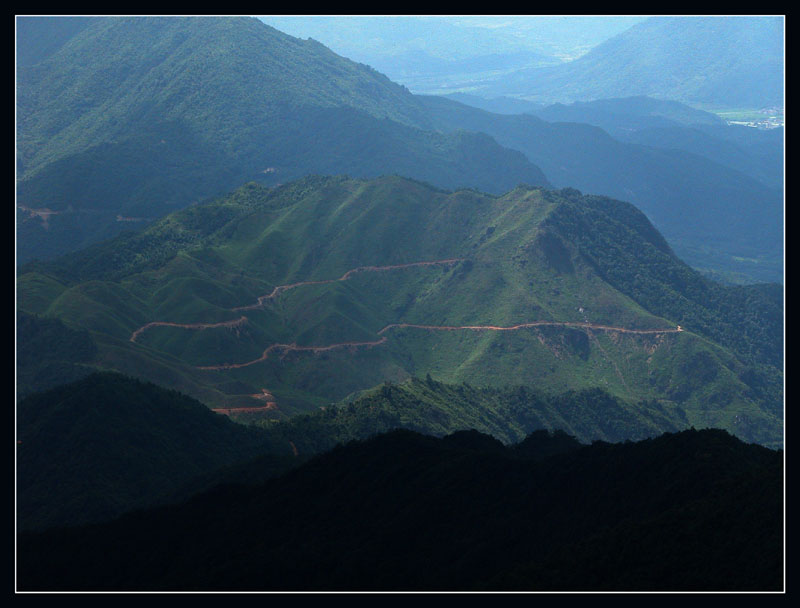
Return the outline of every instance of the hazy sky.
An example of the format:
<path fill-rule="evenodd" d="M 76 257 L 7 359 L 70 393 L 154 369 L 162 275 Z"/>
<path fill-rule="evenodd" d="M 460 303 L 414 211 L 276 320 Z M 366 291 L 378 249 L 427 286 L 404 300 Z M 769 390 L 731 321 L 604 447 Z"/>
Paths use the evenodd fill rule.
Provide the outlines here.
<path fill-rule="evenodd" d="M 411 51 L 422 51 L 434 57 L 456 59 L 487 54 L 514 52 L 525 50 L 563 60 L 577 57 L 603 41 L 621 32 L 646 18 L 633 16 L 613 17 L 536 16 L 422 16 L 374 17 L 334 16 L 330 17 L 290 16 L 261 16 L 263 21 L 293 36 L 318 40 L 338 53 L 359 61 L 380 56 L 389 56 Z"/>

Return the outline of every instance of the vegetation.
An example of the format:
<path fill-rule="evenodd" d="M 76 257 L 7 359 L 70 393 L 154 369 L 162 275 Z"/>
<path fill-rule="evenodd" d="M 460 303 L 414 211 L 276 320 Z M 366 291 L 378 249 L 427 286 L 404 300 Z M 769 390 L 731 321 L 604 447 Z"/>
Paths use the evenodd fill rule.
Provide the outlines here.
<path fill-rule="evenodd" d="M 553 67 L 523 70 L 494 88 L 493 93 L 521 95 L 530 99 L 550 101 L 568 101 L 644 95 L 687 103 L 758 108 L 783 104 L 783 54 L 784 42 L 782 17 L 712 17 L 654 17 L 641 22 L 597 46 L 578 59 Z"/>
<path fill-rule="evenodd" d="M 18 527 L 23 530 L 103 521 L 140 507 L 177 502 L 222 483 L 260 483 L 338 445 L 403 427 L 438 437 L 460 430 L 477 429 L 510 444 L 521 440 L 532 431 L 567 429 L 584 442 L 641 438 L 658 434 L 662 428 L 686 429 L 685 415 L 679 410 L 671 414 L 659 404 L 627 404 L 598 389 L 553 396 L 521 387 L 510 389 L 480 389 L 466 385 L 447 385 L 429 379 L 382 385 L 346 403 L 332 404 L 312 414 L 296 416 L 282 422 L 258 422 L 249 428 L 234 424 L 185 395 L 107 371 L 20 400 L 18 411 Z"/>
<path fill-rule="evenodd" d="M 568 105 L 554 104 L 546 107 L 532 108 L 529 112 L 549 122 L 565 122 L 584 123 L 599 127 L 620 141 L 664 149 L 682 150 L 692 155 L 701 156 L 742 173 L 761 182 L 769 188 L 783 190 L 783 128 L 765 130 L 727 124 L 715 114 L 698 110 L 677 102 L 638 97 L 577 102 Z"/>
<path fill-rule="evenodd" d="M 163 500 L 164 496 L 203 472 L 251 458 L 265 451 L 264 432 L 238 425 L 208 410 L 204 405 L 179 393 L 113 373 L 96 373 L 83 379 L 22 399 L 17 406 L 17 525 L 21 530 L 106 520 L 125 512 Z"/>
<path fill-rule="evenodd" d="M 521 181 L 547 186 L 546 177 L 520 153 L 504 149 L 486 135 L 433 132 L 424 108 L 410 92 L 367 66 L 339 57 L 321 44 L 288 36 L 252 18 L 92 18 L 87 26 L 76 30 L 57 50 L 43 49 L 37 62 L 18 66 L 18 204 L 28 208 L 58 211 L 45 222 L 27 212 L 20 212 L 19 261 L 51 258 L 134 228 L 195 202 L 221 194 L 251 180 L 274 186 L 307 174 L 351 174 L 368 178 L 395 172 L 450 187 L 471 186 L 500 193 Z M 50 20 L 27 22 L 20 35 L 39 39 L 52 29 Z"/>
<path fill-rule="evenodd" d="M 542 169 L 555 186 L 575 188 L 586 193 L 608 196 L 632 203 L 645 213 L 680 257 L 694 267 L 737 272 L 750 277 L 750 281 L 783 281 L 783 251 L 782 142 L 765 142 L 736 133 L 739 129 L 726 130 L 723 136 L 729 140 L 717 144 L 717 150 L 711 153 L 700 144 L 663 145 L 657 148 L 647 137 L 642 143 L 616 139 L 603 130 L 590 124 L 546 122 L 533 115 L 504 116 L 469 107 L 441 97 L 420 97 L 441 130 L 465 129 L 487 133 L 504 146 L 522 152 Z M 767 185 L 740 171 L 742 158 L 728 155 L 734 146 L 747 148 L 764 159 L 755 164 L 767 172 Z M 640 120 L 635 114 L 646 113 L 649 104 L 633 104 L 645 107 L 631 109 L 624 105 L 609 108 L 624 115 L 603 120 L 601 125 L 625 123 L 626 134 Z M 592 123 L 594 113 L 581 107 L 573 118 Z M 704 126 L 717 138 L 721 135 L 713 125 Z M 674 116 L 675 109 L 659 110 Z"/>
<path fill-rule="evenodd" d="M 781 590 L 783 586 L 781 481 L 783 453 L 744 443 L 719 430 L 691 430 L 634 443 L 580 445 L 561 434 L 536 433 L 517 446 L 506 447 L 492 438 L 470 430 L 438 439 L 400 430 L 332 450 L 281 477 L 255 486 L 221 486 L 181 505 L 130 514 L 108 524 L 19 536 L 17 573 L 20 590 L 575 590 Z"/>
<path fill-rule="evenodd" d="M 36 390 L 43 390 L 73 381 L 89 374 L 94 370 L 85 364 L 95 359 L 97 348 L 88 330 L 73 330 L 66 326 L 58 318 L 43 318 L 18 311 L 17 316 L 17 348 L 16 352 L 17 396 L 21 398 Z"/>
<path fill-rule="evenodd" d="M 435 381 L 429 377 L 425 380 L 413 378 L 399 384 L 387 383 L 363 393 L 353 399 L 312 414 L 295 416 L 284 422 L 259 422 L 255 424 L 269 430 L 273 437 L 291 441 L 302 454 L 319 453 L 354 439 L 363 439 L 398 428 L 403 428 L 434 436 L 443 436 L 455 431 L 475 429 L 508 444 L 521 441 L 534 430 L 565 431 L 585 444 L 595 440 L 616 441 L 639 439 L 658 434 L 665 428 L 680 430 L 688 427 L 684 412 L 678 408 L 671 412 L 657 402 L 632 404 L 623 401 L 598 388 L 550 395 L 523 386 L 504 388 L 478 388 L 466 384 L 450 385 Z"/>
<path fill-rule="evenodd" d="M 500 197 L 469 190 L 449 192 L 395 176 L 366 181 L 344 178 L 306 178 L 272 189 L 252 183 L 227 197 L 180 211 L 144 230 L 47 263 L 28 264 L 21 269 L 18 290 L 21 311 L 60 318 L 72 327 L 88 329 L 98 346 L 96 364 L 178 389 L 214 407 L 258 406 L 251 396 L 268 389 L 279 405 L 264 415 L 279 419 L 315 409 L 381 383 L 431 375 L 439 381 L 498 387 L 519 384 L 555 393 L 600 387 L 627 403 L 658 402 L 685 411 L 689 425 L 723 427 L 748 440 L 779 446 L 782 439 L 782 295 L 779 286 L 724 287 L 706 280 L 676 258 L 665 241 L 642 214 L 629 205 L 601 197 L 522 186 Z M 415 326 L 512 326 L 533 321 L 557 324 L 507 331 L 438 331 Z M 682 333 L 622 333 L 556 325 L 563 322 L 640 330 L 684 328 Z M 329 281 L 292 288 L 245 310 L 277 287 L 305 281 Z M 201 330 L 167 325 L 144 327 L 151 322 L 222 325 Z M 359 272 L 337 281 L 355 267 L 389 267 L 393 270 Z M 402 266 L 436 260 L 454 261 L 430 266 Z M 335 345 L 340 347 L 314 352 L 296 349 Z M 250 363 L 216 370 L 200 367 Z"/>

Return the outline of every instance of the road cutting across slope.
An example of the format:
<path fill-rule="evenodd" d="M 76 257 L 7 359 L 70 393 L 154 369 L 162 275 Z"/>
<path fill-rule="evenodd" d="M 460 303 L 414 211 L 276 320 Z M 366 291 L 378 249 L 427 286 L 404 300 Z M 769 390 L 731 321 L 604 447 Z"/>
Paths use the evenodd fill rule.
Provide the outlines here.
<path fill-rule="evenodd" d="M 356 274 L 366 272 L 378 272 L 395 270 L 416 267 L 442 265 L 452 265 L 465 260 L 458 258 L 451 259 L 417 262 L 404 264 L 381 266 L 362 266 L 349 270 L 339 278 L 314 281 L 304 281 L 286 285 L 277 286 L 268 294 L 258 297 L 256 304 L 230 309 L 234 311 L 251 310 L 262 307 L 266 301 L 273 299 L 282 293 L 291 289 L 303 286 L 328 284 L 347 280 Z"/>
<path fill-rule="evenodd" d="M 318 353 L 343 348 L 373 347 L 384 343 L 388 340 L 385 336 L 376 341 L 354 342 L 344 342 L 321 346 L 299 346 L 295 344 L 274 344 L 266 348 L 258 359 L 239 364 L 229 363 L 211 366 L 197 366 L 197 369 L 208 370 L 217 370 L 234 369 L 247 367 L 266 360 L 271 352 L 278 350 L 279 351 L 290 352 L 294 351 Z"/>
<path fill-rule="evenodd" d="M 351 341 L 319 346 L 299 346 L 295 343 L 287 344 L 274 344 L 267 347 L 259 358 L 243 363 L 228 363 L 210 366 L 197 366 L 198 369 L 209 370 L 237 369 L 250 366 L 266 360 L 273 351 L 293 352 L 292 351 L 317 353 L 342 348 L 374 347 L 384 343 L 388 340 L 384 333 L 392 329 L 408 328 L 429 331 L 514 331 L 531 328 L 548 326 L 557 327 L 570 327 L 593 330 L 635 334 L 658 334 L 683 332 L 681 325 L 675 328 L 651 329 L 633 329 L 582 322 L 533 321 L 510 326 L 482 325 L 463 325 L 459 326 L 429 325 L 406 323 L 394 323 L 387 325 L 377 332 L 380 340 L 359 342 Z M 326 284 L 347 280 L 358 273 L 388 271 L 407 268 L 441 265 L 451 265 L 464 261 L 461 257 L 447 259 L 382 266 L 360 266 L 347 271 L 340 278 L 314 281 L 304 281 L 291 284 L 277 286 L 269 294 L 259 297 L 255 304 L 230 309 L 234 311 L 251 310 L 262 307 L 265 302 L 288 290 L 302 286 Z M 134 331 L 129 340 L 133 343 L 147 329 L 157 326 L 167 326 L 199 330 L 221 327 L 237 327 L 248 322 L 247 317 L 243 316 L 234 320 L 218 323 L 205 323 L 183 324 L 158 321 L 149 323 Z"/>
<path fill-rule="evenodd" d="M 514 331 L 543 326 L 572 327 L 602 331 L 636 334 L 653 334 L 676 333 L 683 332 L 682 328 L 646 329 L 632 329 L 588 323 L 576 322 L 561 322 L 540 321 L 520 324 L 508 327 L 488 325 L 458 326 L 441 326 L 401 323 L 389 324 L 377 332 L 382 338 L 376 341 L 354 342 L 344 342 L 321 346 L 299 346 L 295 344 L 274 344 L 266 348 L 258 359 L 238 364 L 229 363 L 212 366 L 198 366 L 198 369 L 209 370 L 221 370 L 243 368 L 266 360 L 271 352 L 281 350 L 285 352 L 296 351 L 312 352 L 317 353 L 342 348 L 374 347 L 386 343 L 387 337 L 383 334 L 388 330 L 396 328 L 405 328 L 420 329 L 428 331 L 458 331 L 462 330 L 481 331 Z"/>
<path fill-rule="evenodd" d="M 242 326 L 248 322 L 247 317 L 242 316 L 237 319 L 218 323 L 204 323 L 182 324 L 170 322 L 165 322 L 159 321 L 147 323 L 133 332 L 129 339 L 132 342 L 136 342 L 137 338 L 145 331 L 153 327 L 160 326 L 166 326 L 186 329 L 201 330 L 210 328 L 225 327 L 232 328 Z"/>
<path fill-rule="evenodd" d="M 401 323 L 389 324 L 378 332 L 378 336 L 393 328 L 409 328 L 433 331 L 456 331 L 461 330 L 484 331 L 514 331 L 528 328 L 545 326 L 572 327 L 624 333 L 643 334 L 675 333 L 683 331 L 680 326 L 674 329 L 632 329 L 581 322 L 565 322 L 535 321 L 506 327 L 489 325 L 455 326 L 441 326 Z"/>
<path fill-rule="evenodd" d="M 263 306 L 265 302 L 276 297 L 281 293 L 302 286 L 327 284 L 347 280 L 356 274 L 366 272 L 375 272 L 388 271 L 416 267 L 443 265 L 452 265 L 465 260 L 459 258 L 427 261 L 385 266 L 363 266 L 350 269 L 339 278 L 316 281 L 304 281 L 286 285 L 276 286 L 270 294 L 260 296 L 255 304 L 229 309 L 233 311 L 255 310 Z M 218 323 L 201 323 L 185 324 L 162 321 L 156 321 L 148 323 L 135 330 L 130 337 L 130 342 L 135 342 L 142 333 L 153 327 L 162 326 L 176 327 L 187 329 L 201 330 L 222 327 L 236 327 L 247 322 L 247 318 L 243 316 L 234 320 Z"/>

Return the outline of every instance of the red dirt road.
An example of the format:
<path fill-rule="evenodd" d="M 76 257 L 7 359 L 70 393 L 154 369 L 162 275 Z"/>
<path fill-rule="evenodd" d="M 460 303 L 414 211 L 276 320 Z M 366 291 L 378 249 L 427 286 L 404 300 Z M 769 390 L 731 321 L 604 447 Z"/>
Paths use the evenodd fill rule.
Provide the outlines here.
<path fill-rule="evenodd" d="M 240 327 L 248 322 L 247 317 L 241 316 L 240 318 L 224 322 L 209 324 L 205 323 L 183 324 L 168 322 L 157 321 L 146 324 L 134 331 L 130 337 L 130 342 L 136 342 L 136 339 L 145 331 L 156 326 L 167 326 L 188 329 L 196 329 L 200 330 L 218 327 Z"/>
<path fill-rule="evenodd" d="M 679 325 L 674 329 L 633 329 L 582 322 L 568 322 L 536 321 L 506 327 L 490 325 L 448 326 L 440 326 L 404 323 L 389 324 L 376 333 L 382 337 L 377 341 L 345 342 L 321 346 L 299 346 L 295 344 L 273 344 L 266 348 L 258 359 L 242 363 L 226 363 L 218 365 L 196 367 L 205 370 L 222 370 L 243 368 L 266 360 L 272 351 L 306 351 L 316 353 L 342 348 L 374 347 L 385 343 L 388 338 L 382 334 L 393 328 L 409 328 L 430 331 L 513 331 L 542 326 L 570 327 L 633 334 L 653 334 L 676 333 L 684 331 Z M 234 311 L 258 309 L 267 301 L 288 290 L 302 286 L 326 284 L 349 279 L 356 274 L 364 272 L 380 272 L 414 267 L 455 264 L 464 260 L 460 258 L 447 259 L 383 266 L 363 266 L 349 270 L 337 279 L 298 282 L 292 284 L 276 286 L 270 294 L 259 297 L 256 304 L 230 309 Z M 200 330 L 219 327 L 238 327 L 248 322 L 247 317 L 243 316 L 237 319 L 225 322 L 208 324 L 204 323 L 184 324 L 156 321 L 142 326 L 131 334 L 130 341 L 134 342 L 147 329 L 157 326 L 168 326 Z"/>
<path fill-rule="evenodd" d="M 438 260 L 395 265 L 381 266 L 364 266 L 355 268 L 348 271 L 340 277 L 336 279 L 332 279 L 315 281 L 304 281 L 292 284 L 276 286 L 270 294 L 260 296 L 255 304 L 230 309 L 234 311 L 251 310 L 262 307 L 265 302 L 276 297 L 283 292 L 302 286 L 311 285 L 319 285 L 348 280 L 355 274 L 363 272 L 377 272 L 424 266 L 443 265 L 452 265 L 464 260 L 456 257 L 455 259 Z"/>
<path fill-rule="evenodd" d="M 380 335 L 392 328 L 412 328 L 433 331 L 451 331 L 462 330 L 485 331 L 514 331 L 533 327 L 546 326 L 576 327 L 604 331 L 614 331 L 622 333 L 645 334 L 675 333 L 683 331 L 679 326 L 675 329 L 654 329 L 640 330 L 594 324 L 582 322 L 558 322 L 540 321 L 536 322 L 524 323 L 507 327 L 487 325 L 481 326 L 438 326 L 400 323 L 388 325 L 376 333 Z"/>
<path fill-rule="evenodd" d="M 461 330 L 484 331 L 515 331 L 528 328 L 543 326 L 573 327 L 603 331 L 637 334 L 653 334 L 676 333 L 683 331 L 680 327 L 673 329 L 631 329 L 587 323 L 575 322 L 558 322 L 541 321 L 537 322 L 524 323 L 507 327 L 486 325 L 482 326 L 438 326 L 400 323 L 388 325 L 376 333 L 381 335 L 388 330 L 395 328 L 411 328 L 429 331 L 457 331 Z M 266 360 L 271 352 L 276 350 L 293 351 L 307 351 L 317 353 L 347 347 L 371 347 L 381 345 L 387 341 L 387 337 L 383 336 L 377 341 L 337 343 L 323 346 L 298 346 L 294 344 L 274 344 L 266 348 L 259 358 L 248 362 L 235 364 L 229 363 L 213 366 L 202 366 L 197 369 L 214 370 L 236 369 L 249 366 Z"/>
<path fill-rule="evenodd" d="M 229 363 L 212 366 L 197 366 L 197 369 L 210 370 L 216 370 L 233 369 L 246 367 L 260 362 L 266 360 L 271 352 L 276 350 L 291 351 L 305 351 L 317 353 L 342 348 L 353 347 L 351 348 L 377 346 L 387 341 L 387 337 L 382 337 L 380 340 L 363 342 L 345 342 L 322 346 L 299 346 L 295 344 L 274 344 L 266 348 L 259 358 L 248 362 L 235 364 Z"/>

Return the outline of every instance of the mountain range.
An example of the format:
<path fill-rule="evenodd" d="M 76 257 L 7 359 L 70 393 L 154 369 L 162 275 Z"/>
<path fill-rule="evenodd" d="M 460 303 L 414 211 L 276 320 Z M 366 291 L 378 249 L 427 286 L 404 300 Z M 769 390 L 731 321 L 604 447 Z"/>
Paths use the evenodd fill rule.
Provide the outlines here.
<path fill-rule="evenodd" d="M 139 229 L 170 211 L 227 192 L 250 180 L 274 186 L 307 174 L 348 174 L 358 178 L 398 173 L 448 189 L 471 187 L 499 195 L 520 184 L 569 187 L 633 202 L 644 211 L 684 260 L 708 273 L 738 282 L 782 280 L 782 140 L 748 142 L 720 130 L 701 133 L 672 130 L 665 138 L 677 143 L 651 148 L 662 133 L 640 128 L 627 140 L 595 128 L 485 113 L 444 99 L 416 96 L 367 66 L 340 57 L 315 41 L 292 38 L 254 19 L 105 18 L 84 20 L 20 18 L 18 83 L 18 260 L 50 259 L 129 229 Z M 547 119 L 597 123 L 591 111 L 576 117 L 557 116 L 551 107 Z M 640 114 L 641 101 L 612 109 L 616 117 Z"/>
<path fill-rule="evenodd" d="M 570 105 L 558 104 L 532 109 L 528 111 L 548 122 L 571 122 L 588 124 L 599 127 L 621 141 L 665 149 L 675 149 L 706 158 L 756 179 L 768 187 L 783 190 L 784 128 L 760 129 L 727 123 L 715 114 L 695 109 L 675 101 L 659 100 L 646 97 L 633 97 L 588 102 L 576 102 Z"/>
<path fill-rule="evenodd" d="M 531 432 L 569 433 L 582 442 L 641 439 L 685 428 L 685 419 L 671 419 L 657 403 L 630 404 L 596 388 L 551 395 L 526 387 L 491 389 L 412 378 L 400 384 L 388 383 L 319 410 L 280 421 L 265 419 L 259 407 L 210 411 L 207 406 L 180 393 L 111 372 L 96 372 L 86 377 L 29 396 L 19 402 L 17 421 L 18 508 L 17 525 L 19 530 L 38 530 L 108 521 L 133 510 L 165 504 L 176 504 L 223 483 L 257 483 L 277 476 L 334 447 L 401 428 L 435 436 L 473 429 L 490 434 L 507 445 L 521 441 Z M 226 416 L 244 424 L 234 424 Z"/>
<path fill-rule="evenodd" d="M 65 29 L 72 37 L 37 54 L 28 50 L 23 56 L 36 63 L 19 65 L 17 80 L 18 207 L 20 211 L 18 260 L 52 257 L 146 222 L 205 197 L 224 193 L 251 179 L 274 185 L 308 173 L 351 173 L 361 176 L 400 173 L 448 187 L 473 186 L 499 193 L 521 182 L 548 185 L 542 173 L 519 153 L 503 149 L 487 136 L 478 134 L 442 134 L 430 131 L 430 122 L 418 101 L 405 89 L 370 68 L 339 57 L 317 42 L 298 40 L 251 18 L 101 18 Z M 48 19 L 29 24 L 20 34 L 41 39 L 53 29 Z"/>
<path fill-rule="evenodd" d="M 278 478 L 251 485 L 223 485 L 178 505 L 128 514 L 111 523 L 19 535 L 17 573 L 21 591 L 113 590 L 186 591 L 275 590 L 607 590 L 780 591 L 783 585 L 781 482 L 782 453 L 743 443 L 722 431 L 688 431 L 633 443 L 582 446 L 567 436 L 536 433 L 510 447 L 472 430 L 437 439 L 402 430 L 339 447 Z"/>
<path fill-rule="evenodd" d="M 439 128 L 450 131 L 465 129 L 487 133 L 503 145 L 521 151 L 542 169 L 555 186 L 576 188 L 587 193 L 601 194 L 635 203 L 664 235 L 681 258 L 697 268 L 746 275 L 761 281 L 780 281 L 783 273 L 783 199 L 781 187 L 772 187 L 718 161 L 731 162 L 718 152 L 712 159 L 698 154 L 700 150 L 687 144 L 683 150 L 669 145 L 658 147 L 616 139 L 599 127 L 579 122 L 548 122 L 530 114 L 497 115 L 441 97 L 420 96 Z M 779 139 L 761 163 L 771 175 L 773 185 L 782 173 L 782 146 Z M 617 111 L 628 121 L 637 113 L 621 109 L 618 102 Z M 628 103 L 642 113 L 647 101 Z M 733 151 L 733 144 L 722 147 Z"/>
<path fill-rule="evenodd" d="M 510 95 L 521 96 L 534 101 L 557 102 L 581 101 L 642 95 L 721 108 L 758 108 L 783 105 L 784 85 L 784 17 L 727 16 L 698 16 L 668 17 L 647 18 L 600 44 L 575 60 L 551 67 L 523 69 L 476 87 L 482 96 Z"/>
<path fill-rule="evenodd" d="M 584 18 L 583 36 L 568 36 L 577 21 L 555 22 L 550 48 L 535 33 L 546 17 L 499 22 L 481 17 L 340 20 L 339 25 L 365 24 L 358 45 L 396 60 L 391 69 L 445 92 L 466 76 L 469 94 L 423 96 L 311 39 L 297 39 L 251 17 L 16 17 L 16 255 L 15 583 L 21 591 L 246 591 L 452 590 L 757 591 L 784 589 L 784 452 L 783 128 L 762 131 L 722 121 L 722 102 L 750 107 L 782 93 L 782 18 Z M 587 41 L 627 20 L 634 26 L 583 55 Z M 472 95 L 488 86 L 519 97 L 484 99 Z"/>
<path fill-rule="evenodd" d="M 219 200 L 178 211 L 145 229 L 47 263 L 32 263 L 20 268 L 17 305 L 26 314 L 57 318 L 75 330 L 88 330 L 98 350 L 90 363 L 168 385 L 218 408 L 263 406 L 265 390 L 278 405 L 264 410 L 265 416 L 281 418 L 318 407 L 381 383 L 430 373 L 436 380 L 484 385 L 527 384 L 558 392 L 600 386 L 628 402 L 657 399 L 693 424 L 718 426 L 771 445 L 782 440 L 782 288 L 778 285 L 725 287 L 708 280 L 680 261 L 645 216 L 631 205 L 603 197 L 524 186 L 497 197 L 473 190 L 445 191 L 397 176 L 375 179 L 307 178 L 272 189 L 252 183 Z"/>

